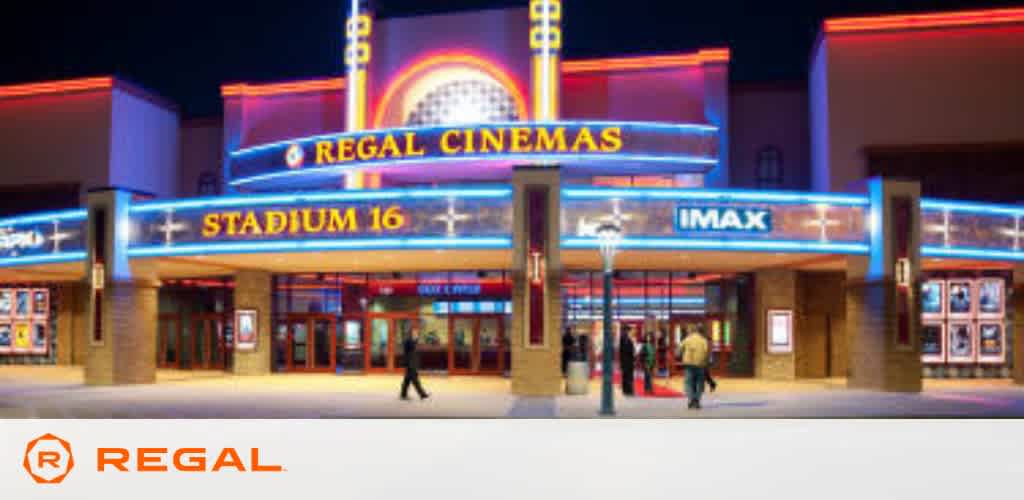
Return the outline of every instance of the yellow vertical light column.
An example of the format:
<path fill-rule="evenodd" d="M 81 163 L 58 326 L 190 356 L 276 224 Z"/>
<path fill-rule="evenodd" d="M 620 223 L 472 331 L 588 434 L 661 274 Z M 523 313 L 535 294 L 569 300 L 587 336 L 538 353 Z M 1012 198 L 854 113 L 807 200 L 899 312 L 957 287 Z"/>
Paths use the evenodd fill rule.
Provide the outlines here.
<path fill-rule="evenodd" d="M 561 28 L 562 12 L 562 0 L 531 0 L 529 12 L 530 24 L 531 72 L 531 85 L 532 117 L 534 121 L 553 121 L 559 118 L 560 78 L 560 53 L 562 45 L 562 32 Z"/>
<path fill-rule="evenodd" d="M 345 30 L 346 44 L 344 53 L 346 69 L 346 132 L 359 131 L 366 129 L 368 68 L 372 55 L 370 39 L 373 27 L 373 15 L 369 0 L 350 0 Z M 355 170 L 345 174 L 345 189 L 362 189 L 366 187 L 366 173 L 360 170 Z"/>

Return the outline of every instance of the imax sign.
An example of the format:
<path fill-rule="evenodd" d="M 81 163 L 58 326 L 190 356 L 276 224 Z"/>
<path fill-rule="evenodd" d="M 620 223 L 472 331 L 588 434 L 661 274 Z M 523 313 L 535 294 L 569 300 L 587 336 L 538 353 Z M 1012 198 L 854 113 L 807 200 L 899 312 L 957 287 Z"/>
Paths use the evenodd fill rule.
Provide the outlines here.
<path fill-rule="evenodd" d="M 760 233 L 772 231 L 772 218 L 770 209 L 758 208 L 704 207 L 681 206 L 677 208 L 677 230 L 684 232 L 726 231 L 733 232 L 755 232 Z"/>

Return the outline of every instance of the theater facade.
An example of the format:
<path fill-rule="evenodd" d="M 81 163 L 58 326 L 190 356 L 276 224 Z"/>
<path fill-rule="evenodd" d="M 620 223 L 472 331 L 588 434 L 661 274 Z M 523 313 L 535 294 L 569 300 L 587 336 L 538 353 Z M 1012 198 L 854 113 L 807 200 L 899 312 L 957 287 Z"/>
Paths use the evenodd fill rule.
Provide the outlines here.
<path fill-rule="evenodd" d="M 873 175 L 839 190 L 739 189 L 730 183 L 729 49 L 713 48 L 682 54 L 562 61 L 561 1 L 531 0 L 526 8 L 379 20 L 365 1 L 353 1 L 346 24 L 345 77 L 296 82 L 224 85 L 223 159 L 218 180 L 225 193 L 199 197 L 166 197 L 129 186 L 90 188 L 83 208 L 22 214 L 0 220 L 0 363 L 83 363 L 88 384 L 152 383 L 158 368 L 221 370 L 240 375 L 320 371 L 355 376 L 401 370 L 401 340 L 419 327 L 424 370 L 455 375 L 506 376 L 515 394 L 550 395 L 562 392 L 560 361 L 566 331 L 592 360 L 600 359 L 604 299 L 597 227 L 610 224 L 622 231 L 613 272 L 612 311 L 615 335 L 651 333 L 657 338 L 659 376 L 678 374 L 675 348 L 686 330 L 701 324 L 711 338 L 720 375 L 782 379 L 844 377 L 851 387 L 917 392 L 925 377 L 1006 378 L 1020 372 L 1015 320 L 1021 313 L 1023 206 L 922 197 L 920 182 Z M 4 99 L 31 99 L 55 93 L 109 92 L 120 84 L 111 78 L 5 87 Z"/>

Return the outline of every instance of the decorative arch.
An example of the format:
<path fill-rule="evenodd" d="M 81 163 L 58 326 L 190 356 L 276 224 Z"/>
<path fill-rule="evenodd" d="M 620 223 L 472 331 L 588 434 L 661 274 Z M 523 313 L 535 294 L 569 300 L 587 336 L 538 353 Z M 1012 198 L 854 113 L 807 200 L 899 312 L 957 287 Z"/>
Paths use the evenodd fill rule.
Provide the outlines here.
<path fill-rule="evenodd" d="M 419 78 L 440 70 L 446 67 L 474 70 L 487 75 L 506 89 L 512 97 L 520 119 L 526 119 L 529 115 L 522 85 L 509 75 L 505 69 L 482 57 L 468 53 L 444 53 L 428 56 L 402 69 L 396 77 L 392 80 L 376 103 L 372 124 L 374 128 L 381 128 L 388 111 L 394 104 L 394 100 L 401 90 L 405 89 Z"/>

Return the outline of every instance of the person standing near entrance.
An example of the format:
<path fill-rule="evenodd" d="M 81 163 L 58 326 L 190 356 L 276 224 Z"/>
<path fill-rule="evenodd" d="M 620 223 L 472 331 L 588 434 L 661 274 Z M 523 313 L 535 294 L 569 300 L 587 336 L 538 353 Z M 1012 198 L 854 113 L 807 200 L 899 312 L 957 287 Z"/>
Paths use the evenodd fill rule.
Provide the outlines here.
<path fill-rule="evenodd" d="M 430 396 L 423 388 L 420 381 L 418 373 L 419 365 L 419 355 L 417 348 L 419 333 L 419 326 L 413 326 L 409 335 L 403 342 L 403 352 L 406 365 L 405 369 L 405 373 L 401 387 L 400 399 L 409 400 L 407 393 L 410 384 L 412 384 L 422 400 Z"/>
<path fill-rule="evenodd" d="M 573 353 L 575 345 L 575 338 L 573 337 L 571 328 L 566 327 L 562 339 L 562 353 L 561 370 L 564 377 L 567 373 L 568 362 L 573 358 Z"/>
<path fill-rule="evenodd" d="M 633 374 L 635 367 L 635 347 L 631 338 L 631 334 L 630 330 L 624 328 L 620 334 L 619 354 L 622 385 L 622 391 L 624 396 L 632 396 L 634 393 L 634 387 Z"/>
<path fill-rule="evenodd" d="M 653 333 L 647 332 L 640 349 L 640 361 L 644 376 L 644 390 L 646 394 L 653 394 L 653 372 L 655 368 L 656 360 L 656 349 Z"/>
<path fill-rule="evenodd" d="M 684 371 L 684 391 L 688 397 L 688 409 L 701 409 L 700 400 L 703 392 L 705 380 L 705 372 L 708 362 L 709 344 L 705 337 L 697 332 L 696 329 L 690 329 L 680 346 L 682 363 Z"/>

